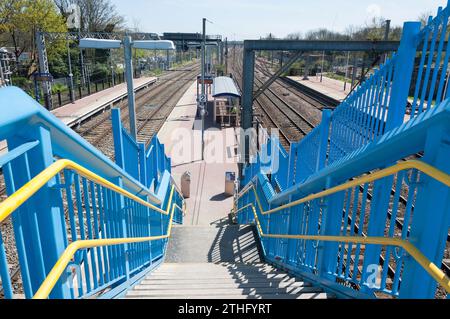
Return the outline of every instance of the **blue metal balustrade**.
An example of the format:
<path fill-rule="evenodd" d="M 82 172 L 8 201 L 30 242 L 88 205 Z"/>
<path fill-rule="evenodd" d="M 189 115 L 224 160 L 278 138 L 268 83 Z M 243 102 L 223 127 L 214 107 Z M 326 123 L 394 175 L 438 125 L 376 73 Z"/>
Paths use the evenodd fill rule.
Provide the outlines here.
<path fill-rule="evenodd" d="M 419 22 L 408 22 L 404 24 L 402 40 L 398 51 L 375 71 L 368 79 L 359 86 L 332 112 L 325 111 L 321 124 L 300 141 L 291 144 L 290 153 L 295 157 L 290 159 L 291 163 L 296 166 L 294 182 L 302 182 L 326 166 L 342 159 L 347 155 L 382 136 L 386 131 L 390 131 L 419 114 L 431 109 L 438 104 L 450 94 L 448 87 L 448 63 L 450 59 L 450 44 L 446 40 L 449 35 L 448 21 L 449 23 L 450 5 L 444 9 L 439 8 L 436 18 L 430 17 L 427 25 L 421 29 Z"/>
<path fill-rule="evenodd" d="M 182 209 L 184 200 L 175 186 L 170 173 L 170 159 L 164 154 L 164 147 L 155 137 L 147 148 L 141 144 L 136 144 L 121 126 L 119 110 L 113 110 L 113 123 L 117 165 L 79 136 L 17 87 L 0 88 L 0 105 L 4 106 L 0 120 L 0 139 L 7 142 L 8 152 L 0 157 L 0 166 L 2 170 L 8 196 L 21 193 L 23 186 L 44 176 L 39 175 L 61 160 L 70 160 L 90 173 L 86 175 L 71 167 L 59 171 L 38 189 L 31 198 L 23 203 L 3 222 L 0 237 L 0 263 L 1 293 L 4 298 L 12 298 L 16 294 L 24 294 L 26 298 L 32 298 L 68 246 L 78 241 L 121 238 L 137 238 L 166 235 L 172 215 L 160 213 L 175 207 L 172 218 L 175 223 L 182 223 L 183 217 Z M 78 250 L 63 275 L 52 290 L 50 298 L 84 298 L 92 296 L 114 297 L 122 293 L 139 278 L 162 262 L 168 239 L 90 248 Z M 12 278 L 12 272 L 8 265 L 20 266 L 20 273 Z M 94 175 L 103 180 L 89 178 Z"/>
<path fill-rule="evenodd" d="M 247 184 L 237 202 L 238 221 L 243 224 L 255 222 L 255 217 L 251 207 L 255 207 L 264 234 L 379 237 L 402 239 L 414 244 L 424 255 L 437 265 L 441 265 L 444 257 L 450 223 L 450 192 L 448 186 L 415 168 L 396 171 L 368 182 L 362 182 L 329 195 L 306 201 L 281 210 L 277 208 L 358 178 L 371 176 L 366 172 L 374 172 L 391 166 L 418 153 L 423 153 L 422 161 L 450 175 L 450 168 L 447 159 L 450 154 L 449 140 L 450 136 L 450 100 L 446 100 L 430 112 L 424 113 L 364 147 L 349 154 L 341 161 L 331 164 L 304 182 L 296 184 L 279 193 L 267 175 L 260 172 Z M 261 235 L 261 242 L 266 260 L 279 267 L 286 268 L 323 286 L 343 297 L 373 298 L 376 293 L 405 298 L 433 298 L 437 293 L 445 297 L 445 290 L 436 291 L 436 282 L 404 250 L 382 245 L 368 245 L 300 239 L 278 238 L 266 238 Z M 264 213 L 271 210 L 277 210 L 269 214 Z M 357 293 L 349 291 L 351 286 Z M 255 191 L 247 191 L 252 186 Z"/>
<path fill-rule="evenodd" d="M 253 223 L 257 215 L 261 227 L 259 231 L 266 260 L 297 273 L 343 296 L 370 298 L 383 295 L 405 298 L 430 298 L 447 295 L 445 291 L 404 249 L 383 245 L 346 243 L 281 237 L 272 239 L 265 234 L 378 237 L 404 240 L 411 243 L 436 265 L 442 265 L 450 224 L 450 199 L 448 186 L 415 168 L 397 171 L 369 182 L 364 182 L 331 194 L 289 206 L 296 201 L 353 180 L 359 180 L 370 172 L 376 172 L 415 157 L 446 174 L 450 173 L 448 158 L 450 154 L 450 103 L 448 89 L 448 75 L 449 49 L 448 44 L 450 7 L 439 8 L 436 18 L 430 18 L 427 25 L 421 29 L 420 22 L 405 22 L 401 44 L 398 51 L 379 68 L 333 111 L 324 110 L 322 123 L 303 139 L 292 144 L 287 158 L 280 154 L 282 163 L 288 163 L 288 171 L 274 164 L 280 160 L 272 157 L 273 163 L 265 164 L 270 170 L 262 170 L 263 152 L 256 154 L 253 163 L 244 167 L 244 177 L 241 182 L 241 193 L 236 205 L 239 223 Z M 261 150 L 282 148 L 273 137 Z M 280 174 L 286 177 L 280 188 Z M 276 209 L 287 205 L 286 209 Z"/>

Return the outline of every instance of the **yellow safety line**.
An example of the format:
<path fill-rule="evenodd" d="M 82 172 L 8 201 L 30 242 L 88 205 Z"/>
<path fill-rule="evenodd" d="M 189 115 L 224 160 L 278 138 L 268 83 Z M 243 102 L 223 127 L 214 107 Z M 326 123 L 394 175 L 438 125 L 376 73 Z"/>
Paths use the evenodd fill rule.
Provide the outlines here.
<path fill-rule="evenodd" d="M 70 169 L 75 171 L 80 175 L 128 198 L 140 204 L 167 216 L 168 213 L 112 183 L 70 160 L 63 159 L 55 162 L 6 199 L 0 204 L 0 223 L 10 216 L 12 213 L 37 192 L 59 173 L 65 169 Z"/>
<path fill-rule="evenodd" d="M 175 187 L 172 184 L 172 187 L 169 199 L 167 211 L 167 216 L 170 212 L 170 217 L 169 224 L 166 235 L 135 238 L 119 238 L 109 239 L 87 240 L 81 240 L 71 243 L 66 249 L 54 266 L 32 299 L 47 299 L 52 290 L 60 278 L 66 268 L 78 250 L 99 247 L 143 242 L 160 240 L 169 238 L 172 230 L 172 224 L 175 208 L 179 208 L 179 206 L 171 203 Z"/>
<path fill-rule="evenodd" d="M 412 256 L 419 265 L 423 268 L 450 294 L 450 278 L 446 276 L 444 272 L 424 255 L 413 245 L 408 241 L 396 238 L 372 237 L 338 236 L 289 235 L 279 234 L 265 234 L 261 226 L 254 203 L 250 203 L 241 208 L 234 213 L 237 214 L 247 208 L 251 207 L 254 215 L 258 230 L 261 236 L 266 238 L 295 239 L 320 241 L 365 244 L 363 245 L 371 244 L 401 247 Z M 244 194 L 253 189 L 258 206 L 262 215 L 272 214 L 281 210 L 295 206 L 315 199 L 324 197 L 356 186 L 374 181 L 394 174 L 400 171 L 410 169 L 417 169 L 447 186 L 450 186 L 450 175 L 447 174 L 421 161 L 411 160 L 412 161 L 401 162 L 393 166 L 359 178 L 321 192 L 316 194 L 313 194 L 293 202 L 268 211 L 263 211 L 258 195 L 253 184 L 248 186 L 238 195 L 237 199 L 241 198 Z"/>
<path fill-rule="evenodd" d="M 256 196 L 258 205 L 263 215 L 268 215 L 316 199 L 328 196 L 336 193 L 359 185 L 368 183 L 394 174 L 403 170 L 416 169 L 422 172 L 436 180 L 450 187 L 450 175 L 435 168 L 421 161 L 413 160 L 400 162 L 390 167 L 368 175 L 363 176 L 353 180 L 337 186 L 315 194 L 312 194 L 303 198 L 267 211 L 263 211 L 260 202 L 253 184 L 247 187 L 238 196 L 238 200 L 246 193 L 252 189 Z"/>

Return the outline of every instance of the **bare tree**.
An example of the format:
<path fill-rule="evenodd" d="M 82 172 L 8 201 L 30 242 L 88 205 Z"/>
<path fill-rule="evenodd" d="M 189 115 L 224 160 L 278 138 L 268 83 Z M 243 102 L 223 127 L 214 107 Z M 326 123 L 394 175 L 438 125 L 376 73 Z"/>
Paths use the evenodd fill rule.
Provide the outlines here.
<path fill-rule="evenodd" d="M 428 25 L 427 24 L 430 16 L 434 16 L 433 15 L 432 11 L 426 11 L 419 15 L 418 20 L 421 22 L 422 26 Z"/>
<path fill-rule="evenodd" d="M 75 4 L 79 6 L 81 15 L 80 20 L 80 27 L 82 31 L 97 32 L 111 32 L 115 30 L 122 29 L 124 26 L 124 18 L 116 11 L 116 7 L 108 0 L 53 0 L 63 16 L 67 17 L 68 8 L 71 4 Z"/>
<path fill-rule="evenodd" d="M 287 35 L 286 39 L 291 40 L 298 40 L 303 39 L 303 35 L 302 32 L 294 32 L 296 33 L 291 33 Z"/>
<path fill-rule="evenodd" d="M 304 38 L 307 40 L 349 40 L 349 38 L 347 35 L 337 32 L 331 31 L 327 29 L 323 28 L 315 30 L 313 30 L 306 33 Z"/>

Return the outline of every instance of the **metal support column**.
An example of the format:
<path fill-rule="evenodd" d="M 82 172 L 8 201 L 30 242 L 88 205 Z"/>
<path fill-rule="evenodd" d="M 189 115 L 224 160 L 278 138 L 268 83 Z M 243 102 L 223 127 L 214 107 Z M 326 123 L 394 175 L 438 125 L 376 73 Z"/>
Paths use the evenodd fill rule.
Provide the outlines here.
<path fill-rule="evenodd" d="M 166 50 L 166 69 L 170 69 L 170 54 L 169 50 Z"/>
<path fill-rule="evenodd" d="M 246 50 L 244 46 L 243 71 L 243 97 L 242 101 L 241 124 L 241 131 L 240 142 L 244 151 L 244 162 L 249 164 L 249 152 L 250 148 L 249 141 L 248 137 L 245 131 L 252 128 L 253 116 L 253 93 L 254 81 L 255 59 L 255 51 L 251 50 Z M 242 178 L 242 174 L 243 170 L 242 163 L 240 163 L 239 170 L 240 178 Z"/>
<path fill-rule="evenodd" d="M 68 38 L 67 41 L 67 49 L 68 59 L 69 75 L 68 73 L 69 79 L 69 87 L 70 99 L 73 104 L 75 100 L 74 95 L 74 85 L 72 67 L 71 57 L 70 48 L 70 43 Z"/>
<path fill-rule="evenodd" d="M 38 51 L 39 63 L 39 67 L 40 73 L 49 73 L 48 58 L 46 48 L 44 35 L 40 32 L 36 32 L 36 42 Z M 43 85 L 45 104 L 46 108 L 50 111 L 53 107 L 52 98 L 52 93 L 51 95 L 52 90 L 51 83 L 44 80 Z"/>
<path fill-rule="evenodd" d="M 114 88 L 115 85 L 115 73 L 114 69 L 115 69 L 113 58 L 113 51 L 114 50 L 110 49 L 110 55 L 111 73 L 112 83 L 111 83 Z"/>
<path fill-rule="evenodd" d="M 225 75 L 228 75 L 228 41 L 226 37 L 225 40 Z"/>
<path fill-rule="evenodd" d="M 130 133 L 134 140 L 137 141 L 136 117 L 135 112 L 135 98 L 133 78 L 133 73 L 132 50 L 132 40 L 130 36 L 126 36 L 123 42 L 125 57 L 125 70 L 127 86 L 128 98 L 129 119 L 130 127 Z"/>
<path fill-rule="evenodd" d="M 202 25 L 202 43 L 201 48 L 202 46 L 201 69 L 201 99 L 205 99 L 206 94 L 205 85 L 205 75 L 206 51 L 205 53 L 206 45 L 206 18 L 203 18 Z M 201 144 L 202 142 L 202 160 L 204 160 L 204 149 L 205 145 L 204 140 L 205 116 L 207 103 L 207 101 L 202 100 L 201 102 L 200 100 L 201 117 L 202 139 Z"/>
<path fill-rule="evenodd" d="M 80 62 L 81 80 L 82 86 L 85 87 L 87 86 L 87 82 L 85 73 L 84 58 L 83 54 L 83 50 L 81 47 L 80 52 Z M 78 43 L 81 39 L 81 33 L 79 30 L 78 35 Z"/>

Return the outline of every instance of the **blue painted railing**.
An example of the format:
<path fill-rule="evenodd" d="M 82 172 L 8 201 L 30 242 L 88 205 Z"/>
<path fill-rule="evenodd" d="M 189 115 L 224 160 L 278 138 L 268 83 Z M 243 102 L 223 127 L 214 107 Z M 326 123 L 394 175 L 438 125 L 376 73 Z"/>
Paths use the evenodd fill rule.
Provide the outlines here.
<path fill-rule="evenodd" d="M 330 114 L 324 114 L 322 123 L 303 139 L 296 143 L 292 143 L 290 153 L 295 157 L 289 159 L 295 168 L 295 182 L 302 182 L 328 165 L 340 160 L 348 154 L 381 137 L 385 132 L 393 129 L 421 113 L 431 109 L 445 98 L 450 96 L 450 91 L 448 87 L 448 63 L 450 59 L 450 42 L 445 42 L 450 34 L 448 25 L 450 12 L 448 5 L 445 9 L 439 8 L 437 16 L 429 19 L 428 25 L 420 29 L 420 22 L 409 22 L 405 23 L 399 50 L 373 73 L 367 80 L 358 87 Z"/>
<path fill-rule="evenodd" d="M 115 238 L 142 237 L 165 235 L 170 217 L 137 202 L 71 169 L 64 169 L 17 209 L 2 225 L 5 232 L 0 235 L 0 260 L 1 296 L 8 298 L 22 294 L 28 299 L 33 296 L 69 244 L 77 240 Z M 163 210 L 167 209 L 171 190 L 174 185 L 170 172 L 170 160 L 164 155 L 164 148 L 155 137 L 148 149 L 128 139 L 128 133 L 120 127 L 120 136 L 116 136 L 117 122 L 113 116 L 117 165 L 61 122 L 17 87 L 0 88 L 0 105 L 4 106 L 0 120 L 0 141 L 7 141 L 8 151 L 0 156 L 0 166 L 2 170 L 8 196 L 13 194 L 59 159 L 70 160 L 123 190 Z M 52 291 L 51 298 L 83 298 L 101 294 L 108 288 L 108 297 L 119 295 L 131 284 L 160 263 L 164 255 L 167 239 L 157 241 L 80 250 L 64 275 Z M 182 224 L 183 198 L 176 189 L 171 202 L 179 208 L 175 210 L 174 221 Z M 20 267 L 19 274 L 11 278 L 15 269 L 10 266 Z"/>
<path fill-rule="evenodd" d="M 418 22 L 405 22 L 400 49 L 332 112 L 324 112 L 321 124 L 299 142 L 291 144 L 288 157 L 287 188 L 275 188 L 273 177 L 278 172 L 261 170 L 262 154 L 255 155 L 255 163 L 244 166 L 244 176 L 240 184 L 242 189 L 251 184 L 256 185 L 256 192 L 262 200 L 262 210 L 272 209 L 308 195 L 316 193 L 371 171 L 387 167 L 398 161 L 423 152 L 423 160 L 447 173 L 450 169 L 445 157 L 449 155 L 449 102 L 443 100 L 449 97 L 448 81 L 449 43 L 445 51 L 444 45 L 450 33 L 448 25 L 450 7 L 439 8 L 437 17 L 429 19 L 428 25 L 421 29 Z M 447 240 L 450 217 L 448 191 L 446 187 L 412 170 L 391 176 L 371 184 L 364 184 L 347 191 L 268 216 L 260 215 L 269 233 L 384 236 L 408 238 L 436 264 L 440 265 Z M 402 297 L 430 298 L 435 296 L 436 284 L 418 265 L 395 250 L 369 246 L 362 250 L 361 246 L 282 239 L 263 239 L 266 258 L 303 274 L 310 273 L 319 283 L 323 280 L 354 285 L 357 289 L 370 294 L 376 291 Z M 384 269 L 375 288 L 368 288 L 365 273 L 372 264 Z M 238 209 L 256 201 L 250 192 L 239 200 Z M 250 211 L 240 216 L 242 223 L 253 221 Z M 433 219 L 429 218 L 429 211 L 433 211 Z M 276 141 L 269 139 L 268 145 Z"/>
<path fill-rule="evenodd" d="M 396 172 L 372 182 L 367 182 L 312 200 L 267 215 L 262 213 L 352 180 L 371 172 L 388 167 L 419 152 L 423 153 L 422 161 L 450 175 L 448 159 L 450 148 L 447 142 L 450 137 L 450 100 L 446 100 L 430 112 L 424 113 L 364 147 L 345 156 L 341 161 L 331 164 L 305 181 L 280 192 L 273 187 L 268 175 L 259 172 L 242 190 L 242 196 L 238 200 L 236 208 L 242 211 L 237 215 L 239 223 L 245 224 L 255 222 L 250 203 L 256 208 L 263 232 L 267 234 L 337 236 L 363 236 L 397 238 L 409 241 L 436 265 L 441 265 L 444 257 L 450 223 L 450 188 L 414 168 Z M 265 259 L 278 267 L 288 269 L 344 297 L 356 297 L 369 298 L 386 295 L 404 298 L 424 298 L 445 297 L 445 291 L 437 289 L 436 281 L 413 259 L 401 249 L 379 245 L 345 244 L 337 242 L 326 242 L 296 239 L 262 237 L 261 242 Z M 253 191 L 245 192 L 250 186 L 254 186 L 257 197 Z"/>
<path fill-rule="evenodd" d="M 410 115 L 413 117 L 437 105 L 444 99 L 450 97 L 450 93 L 448 89 L 448 66 L 450 55 L 450 42 L 445 43 L 448 39 L 449 33 L 448 26 L 450 11 L 450 5 L 444 9 L 439 8 L 436 18 L 429 17 L 427 26 L 420 31 L 416 38 L 417 45 L 422 47 L 420 54 L 420 61 L 418 67 L 415 71 L 415 81 L 412 82 L 412 86 L 410 92 L 413 97 Z"/>
<path fill-rule="evenodd" d="M 112 122 L 114 139 L 115 155 L 115 159 L 117 164 L 128 173 L 138 180 L 149 189 L 156 189 L 162 176 L 165 171 L 171 172 L 171 164 L 170 160 L 165 153 L 165 147 L 160 142 L 156 135 L 151 140 L 148 147 L 143 143 L 139 143 L 135 142 L 123 126 L 120 119 L 120 109 L 112 109 Z"/>

